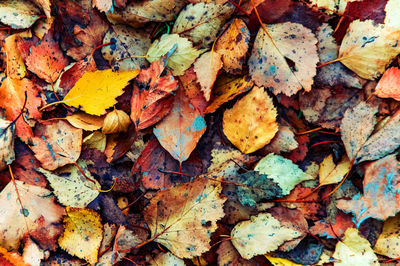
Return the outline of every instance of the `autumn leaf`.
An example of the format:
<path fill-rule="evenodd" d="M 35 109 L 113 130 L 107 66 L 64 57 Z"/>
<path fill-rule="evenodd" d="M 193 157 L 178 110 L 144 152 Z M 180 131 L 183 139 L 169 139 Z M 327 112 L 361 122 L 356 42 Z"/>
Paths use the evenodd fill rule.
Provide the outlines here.
<path fill-rule="evenodd" d="M 35 136 L 32 140 L 33 144 L 31 148 L 34 153 L 36 158 L 41 162 L 43 169 L 52 170 L 70 163 L 74 163 L 79 157 L 81 152 L 82 136 L 82 130 L 74 128 L 65 121 L 60 120 L 58 121 L 44 122 L 38 125 L 35 129 Z"/>
<path fill-rule="evenodd" d="M 390 67 L 392 68 L 387 69 L 379 81 L 375 89 L 375 95 L 382 98 L 392 98 L 398 101 L 400 100 L 400 92 L 398 88 L 399 88 L 400 82 L 400 69 L 395 67 Z"/>
<path fill-rule="evenodd" d="M 40 10 L 32 3 L 26 0 L 20 1 L 22 0 L 6 0 L 0 2 L 0 12 L 1 14 L 0 21 L 14 29 L 20 29 L 29 28 L 35 21 L 39 19 L 40 15 Z"/>
<path fill-rule="evenodd" d="M 343 156 L 341 161 L 336 164 L 334 163 L 332 154 L 330 154 L 321 162 L 319 170 L 319 182 L 320 186 L 325 185 L 334 184 L 340 182 L 346 174 L 350 171 L 351 165 L 350 161 L 346 155 Z"/>
<path fill-rule="evenodd" d="M 106 147 L 107 140 L 107 136 L 101 132 L 100 131 L 96 131 L 94 132 L 83 139 L 83 144 L 87 147 L 91 148 L 95 148 L 102 152 L 104 152 Z"/>
<path fill-rule="evenodd" d="M 166 253 L 161 253 L 154 258 L 155 259 L 151 261 L 151 265 L 169 265 L 180 266 L 184 266 L 185 264 L 186 263 L 182 260 L 174 256 L 172 253 L 168 252 Z"/>
<path fill-rule="evenodd" d="M 181 165 L 183 161 L 188 159 L 190 155 L 197 145 L 198 141 L 206 130 L 206 123 L 200 112 L 191 105 L 189 99 L 184 93 L 182 89 L 178 89 L 171 111 L 153 130 L 154 135 L 155 135 L 160 143 Z"/>
<path fill-rule="evenodd" d="M 139 75 L 134 81 L 131 102 L 131 114 L 130 116 L 137 129 L 144 129 L 160 121 L 170 110 L 172 104 L 171 93 L 177 89 L 177 80 L 172 75 L 167 72 L 167 74 L 162 76 L 167 62 L 165 58 L 158 61 L 154 61 L 149 68 L 141 71 Z"/>
<path fill-rule="evenodd" d="M 393 59 L 400 53 L 400 48 L 396 43 L 400 36 L 400 30 L 396 30 L 389 27 L 386 27 L 382 24 L 375 24 L 373 20 L 364 20 L 366 21 L 355 20 L 350 25 L 347 33 L 341 44 L 339 52 L 339 61 L 349 68 L 362 78 L 373 80 L 382 74 L 385 70 L 386 66 L 390 64 Z"/>
<path fill-rule="evenodd" d="M 222 67 L 221 55 L 216 52 L 211 51 L 201 55 L 199 59 L 194 63 L 194 70 L 197 76 L 197 81 L 200 83 L 202 91 L 206 100 L 209 101 L 211 96 L 211 90 L 214 83 L 217 77 L 218 72 Z"/>
<path fill-rule="evenodd" d="M 160 39 L 153 42 L 147 52 L 146 57 L 149 62 L 153 62 L 159 60 L 163 56 L 168 55 L 168 61 L 167 65 L 171 70 L 173 75 L 178 76 L 183 75 L 185 70 L 188 69 L 195 60 L 202 52 L 202 50 L 197 50 L 189 40 L 185 38 L 181 37 L 177 34 L 163 34 Z M 170 52 L 173 48 L 174 49 L 173 53 L 171 55 Z"/>
<path fill-rule="evenodd" d="M 65 118 L 72 126 L 88 131 L 93 131 L 102 128 L 104 123 L 104 116 L 100 116 L 90 115 L 83 112 L 77 112 L 70 115 Z"/>
<path fill-rule="evenodd" d="M 14 146 L 15 124 L 10 121 L 4 120 L 5 119 L 0 119 L 0 171 L 6 168 L 7 165 L 11 164 L 14 160 L 15 159 Z"/>
<path fill-rule="evenodd" d="M 77 208 L 67 207 L 66 210 L 66 215 L 64 218 L 64 224 L 65 230 L 62 236 L 58 240 L 60 247 L 70 254 L 86 260 L 88 262 L 92 264 L 96 263 L 98 259 L 98 252 L 103 236 L 103 226 L 101 223 L 100 215 L 93 210 Z"/>
<path fill-rule="evenodd" d="M 262 213 L 256 216 L 252 216 L 250 220 L 237 223 L 235 227 L 231 230 L 232 243 L 243 258 L 248 259 L 258 255 L 262 255 L 275 250 L 286 241 L 291 240 L 298 237 L 298 232 L 292 229 L 281 226 L 280 222 L 269 213 Z"/>
<path fill-rule="evenodd" d="M 27 233 L 31 234 L 38 230 L 41 234 L 41 238 L 51 237 L 57 230 L 54 224 L 60 221 L 64 213 L 64 209 L 55 203 L 53 197 L 48 196 L 52 193 L 44 188 L 27 184 L 21 181 L 15 180 L 15 187 L 13 182 L 9 182 L 7 186 L 0 192 L 0 245 L 9 250 L 17 250 L 20 242 Z M 48 230 L 40 230 L 45 227 Z M 16 192 L 16 187 L 18 190 L 18 196 Z"/>
<path fill-rule="evenodd" d="M 227 29 L 215 43 L 215 52 L 221 55 L 221 57 L 223 64 L 223 69 L 227 72 L 231 74 L 240 74 L 241 72 L 247 56 L 246 56 L 249 46 L 250 37 L 250 33 L 244 21 L 240 19 L 234 19 Z"/>
<path fill-rule="evenodd" d="M 111 0 L 95 0 L 93 1 L 93 5 L 95 8 L 96 6 L 98 10 L 102 12 L 106 12 L 106 13 L 110 11 L 113 12 L 113 1 Z"/>
<path fill-rule="evenodd" d="M 328 221 L 324 220 L 316 221 L 314 225 L 310 228 L 310 232 L 315 235 L 322 236 L 320 237 L 334 238 L 338 237 L 342 238 L 348 228 L 355 228 L 356 226 L 352 220 L 352 215 L 350 214 L 346 214 L 342 211 L 338 211 L 333 221 L 328 220 Z"/>
<path fill-rule="evenodd" d="M 25 34 L 28 35 L 28 33 L 22 32 L 24 33 L 14 34 L 4 39 L 4 48 L 6 55 L 7 73 L 10 78 L 17 79 L 21 79 L 25 77 L 26 73 L 26 67 L 21 52 L 18 48 L 18 43 L 22 41 L 21 39 Z"/>
<path fill-rule="evenodd" d="M 265 25 L 259 29 L 249 61 L 249 73 L 257 86 L 272 87 L 275 95 L 282 93 L 288 96 L 292 96 L 303 88 L 306 92 L 310 91 L 313 83 L 313 78 L 316 74 L 316 65 L 319 60 L 316 46 L 317 40 L 311 30 L 299 24 L 287 22 L 286 23 Z M 286 59 L 293 61 L 294 67 L 290 66 Z"/>
<path fill-rule="evenodd" d="M 218 248 L 219 249 L 215 252 L 218 254 L 218 265 L 237 265 L 250 266 L 254 265 L 253 262 L 247 260 L 241 257 L 240 255 L 230 241 L 222 241 Z"/>
<path fill-rule="evenodd" d="M 148 224 L 151 231 L 151 239 L 163 245 L 180 258 L 192 258 L 201 254 L 210 249 L 210 233 L 214 232 L 217 228 L 216 222 L 224 216 L 222 207 L 226 199 L 220 195 L 222 189 L 219 182 L 211 181 L 205 178 L 196 178 L 193 182 L 180 185 L 163 191 L 159 191 L 151 200 L 149 205 L 145 210 L 144 214 L 145 220 Z"/>
<path fill-rule="evenodd" d="M 129 126 L 131 122 L 129 115 L 124 112 L 124 111 L 116 109 L 114 109 L 114 110 L 108 113 L 104 119 L 103 127 L 102 132 L 105 134 L 110 134 L 115 133 L 124 132 L 128 131 Z"/>
<path fill-rule="evenodd" d="M 249 93 L 235 104 L 232 109 L 226 110 L 223 117 L 223 129 L 224 133 L 231 142 L 244 153 L 251 153 L 261 148 L 270 142 L 278 130 L 278 126 L 276 120 L 277 113 L 269 94 L 261 87 L 254 87 L 250 93 Z"/>
<path fill-rule="evenodd" d="M 138 75 L 139 71 L 135 70 L 122 72 L 114 72 L 110 69 L 106 70 L 98 70 L 94 72 L 85 72 L 82 76 L 75 84 L 75 85 L 64 98 L 63 102 L 68 105 L 73 107 L 80 108 L 88 114 L 97 115 L 101 115 L 106 113 L 106 109 L 112 106 L 117 102 L 115 98 L 123 93 L 123 89 L 128 83 L 132 79 Z M 96 79 L 96 83 L 92 82 Z"/>
<path fill-rule="evenodd" d="M 185 93 L 190 100 L 191 104 L 203 115 L 206 109 L 209 104 L 206 100 L 204 96 L 204 94 L 201 90 L 201 86 L 200 85 L 197 81 L 197 76 L 194 70 L 194 66 L 185 71 L 184 75 L 178 77 L 179 81 L 179 86 L 183 87 L 183 89 Z"/>
<path fill-rule="evenodd" d="M 400 223 L 399 218 L 399 214 L 394 217 L 389 218 L 384 222 L 382 231 L 378 238 L 374 247 L 374 251 L 379 254 L 386 256 L 390 258 L 395 258 L 399 257 L 400 253 L 399 246 L 400 236 L 399 238 L 398 230 Z"/>

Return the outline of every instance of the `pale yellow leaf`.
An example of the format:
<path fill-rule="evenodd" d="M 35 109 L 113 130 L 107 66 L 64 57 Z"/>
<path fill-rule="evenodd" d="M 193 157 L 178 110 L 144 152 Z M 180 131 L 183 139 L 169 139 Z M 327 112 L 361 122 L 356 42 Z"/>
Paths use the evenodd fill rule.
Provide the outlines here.
<path fill-rule="evenodd" d="M 99 131 L 96 131 L 94 132 L 83 139 L 83 144 L 90 148 L 95 148 L 102 152 L 104 152 L 106 147 L 107 139 L 106 135 Z"/>
<path fill-rule="evenodd" d="M 83 112 L 76 112 L 71 115 L 67 116 L 66 119 L 72 126 L 88 131 L 93 131 L 102 128 L 104 121 L 104 116 L 100 116 L 90 115 Z"/>
<path fill-rule="evenodd" d="M 350 161 L 346 155 L 344 155 L 341 161 L 337 164 L 336 165 L 333 161 L 333 155 L 331 154 L 324 158 L 324 159 L 320 166 L 319 171 L 319 181 L 320 185 L 325 185 L 334 184 L 340 182 L 346 174 L 350 171 L 351 165 Z"/>
<path fill-rule="evenodd" d="M 386 256 L 390 258 L 396 258 L 400 257 L 400 237 L 399 233 L 400 223 L 400 215 L 396 215 L 395 217 L 391 217 L 387 219 L 384 223 L 382 231 L 374 247 L 374 251 L 379 254 Z"/>
<path fill-rule="evenodd" d="M 14 161 L 15 157 L 14 148 L 15 123 L 11 124 L 12 122 L 0 118 L 0 171 L 6 168 L 6 166 L 10 164 Z"/>
<path fill-rule="evenodd" d="M 210 51 L 201 55 L 198 59 L 194 64 L 194 70 L 197 76 L 197 81 L 200 83 L 202 91 L 206 100 L 209 101 L 211 96 L 211 90 L 214 83 L 217 77 L 218 72 L 222 66 L 221 56 L 219 53 Z"/>
<path fill-rule="evenodd" d="M 106 109 L 117 103 L 115 98 L 119 96 L 123 93 L 123 90 L 130 80 L 137 76 L 140 70 L 135 70 L 120 72 L 114 72 L 110 69 L 105 70 L 99 70 L 92 72 L 85 72 L 80 79 L 76 82 L 74 86 L 63 99 L 63 103 L 73 107 L 80 108 L 88 114 L 97 115 L 105 114 Z"/>
<path fill-rule="evenodd" d="M 0 2 L 0 22 L 4 24 L 8 25 L 13 29 L 20 29 L 29 28 L 36 20 L 40 18 L 40 11 L 34 4 L 29 1 L 25 0 L 5 0 Z"/>
<path fill-rule="evenodd" d="M 274 257 L 265 255 L 265 256 L 268 260 L 273 266 L 303 266 L 300 264 L 298 264 L 291 261 L 287 259 Z"/>
<path fill-rule="evenodd" d="M 171 253 L 169 252 L 165 253 L 161 253 L 157 255 L 154 259 L 150 260 L 150 265 L 158 266 L 163 265 L 183 266 L 185 266 L 186 265 L 184 261 L 183 260 L 176 257 Z"/>

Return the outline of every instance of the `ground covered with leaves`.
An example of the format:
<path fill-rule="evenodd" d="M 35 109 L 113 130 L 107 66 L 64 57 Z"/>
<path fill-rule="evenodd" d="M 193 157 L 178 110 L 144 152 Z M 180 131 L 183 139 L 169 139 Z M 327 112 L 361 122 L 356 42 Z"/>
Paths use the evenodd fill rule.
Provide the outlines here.
<path fill-rule="evenodd" d="M 0 7 L 0 265 L 375 265 L 396 265 L 400 257 L 400 165 L 398 151 L 400 144 L 400 44 L 400 0 L 41 0 L 2 0 Z"/>

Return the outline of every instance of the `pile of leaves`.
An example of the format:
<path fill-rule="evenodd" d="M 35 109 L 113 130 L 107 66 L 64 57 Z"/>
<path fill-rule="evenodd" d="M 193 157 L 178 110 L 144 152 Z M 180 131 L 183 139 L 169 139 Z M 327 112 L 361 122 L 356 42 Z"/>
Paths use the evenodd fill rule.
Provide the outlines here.
<path fill-rule="evenodd" d="M 0 265 L 264 265 L 394 265 L 400 257 L 400 163 L 398 157 L 400 142 L 400 17 L 400 0 L 16 0 L 2 0 L 0 7 Z"/>

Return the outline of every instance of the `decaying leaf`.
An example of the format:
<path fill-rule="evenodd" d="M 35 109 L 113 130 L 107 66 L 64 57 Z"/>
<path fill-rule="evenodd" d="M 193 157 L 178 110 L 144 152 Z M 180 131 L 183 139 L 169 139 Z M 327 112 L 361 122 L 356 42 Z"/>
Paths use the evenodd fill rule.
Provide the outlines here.
<path fill-rule="evenodd" d="M 216 52 L 211 51 L 201 55 L 199 59 L 194 63 L 194 70 L 197 76 L 197 80 L 200 84 L 205 98 L 208 102 L 210 100 L 212 87 L 217 77 L 218 72 L 222 67 L 221 55 Z"/>
<path fill-rule="evenodd" d="M 220 195 L 222 187 L 220 183 L 203 178 L 196 178 L 193 182 L 180 185 L 163 191 L 159 191 L 151 200 L 150 204 L 145 210 L 144 217 L 151 231 L 151 238 L 155 241 L 165 246 L 179 258 L 192 258 L 201 254 L 210 249 L 210 233 L 214 232 L 217 228 L 216 222 L 224 216 L 223 205 L 226 199 Z"/>
<path fill-rule="evenodd" d="M 250 259 L 255 256 L 262 255 L 275 250 L 287 241 L 299 237 L 298 232 L 290 228 L 283 227 L 278 220 L 268 213 L 262 213 L 256 216 L 252 216 L 250 220 L 237 223 L 235 227 L 232 230 L 231 235 L 233 244 L 242 257 L 246 259 Z"/>
<path fill-rule="evenodd" d="M 400 215 L 396 215 L 395 217 L 388 218 L 385 222 L 383 226 L 382 232 L 379 236 L 374 247 L 374 251 L 379 254 L 386 256 L 390 258 L 396 258 L 400 256 L 400 244 L 399 246 L 400 237 L 398 233 L 398 229 L 400 225 L 400 221 L 399 219 Z"/>
<path fill-rule="evenodd" d="M 159 40 L 154 41 L 148 50 L 146 55 L 147 61 L 152 62 L 158 60 L 163 56 L 168 54 L 169 56 L 167 65 L 172 71 L 173 75 L 178 76 L 184 74 L 184 71 L 190 67 L 195 60 L 202 52 L 202 50 L 197 50 L 189 40 L 185 38 L 181 37 L 177 34 L 163 34 Z M 176 47 L 174 51 L 170 56 L 169 52 Z"/>
<path fill-rule="evenodd" d="M 350 228 L 346 230 L 345 236 L 343 240 L 338 242 L 333 256 L 336 260 L 335 265 L 345 266 L 350 265 L 372 265 L 376 266 L 380 265 L 377 257 L 373 251 L 368 240 L 360 236 L 358 230 L 354 228 Z"/>
<path fill-rule="evenodd" d="M 250 266 L 254 265 L 253 263 L 249 261 L 242 258 L 230 241 L 222 241 L 218 248 L 219 249 L 215 252 L 218 254 L 218 266 L 231 265 L 237 265 Z"/>
<path fill-rule="evenodd" d="M 102 132 L 105 134 L 109 134 L 122 132 L 126 132 L 128 129 L 131 122 L 129 115 L 124 112 L 124 111 L 116 109 L 114 109 L 114 110 L 108 113 L 104 119 L 104 123 L 103 125 Z"/>
<path fill-rule="evenodd" d="M 379 81 L 375 89 L 375 95 L 382 98 L 392 98 L 398 101 L 400 101 L 400 69 L 395 67 L 392 67 L 385 71 L 385 72 Z"/>
<path fill-rule="evenodd" d="M 123 90 L 130 80 L 137 76 L 139 72 L 138 70 L 134 70 L 122 72 L 114 72 L 110 69 L 106 70 L 98 70 L 94 72 L 85 72 L 82 76 L 64 98 L 63 102 L 68 105 L 73 107 L 80 108 L 88 114 L 97 115 L 105 114 L 107 108 L 111 107 L 117 102 L 115 98 L 123 93 Z M 92 81 L 96 79 L 96 83 Z"/>
<path fill-rule="evenodd" d="M 68 252 L 70 254 L 86 260 L 88 262 L 92 264 L 96 263 L 98 259 L 98 252 L 103 236 L 103 226 L 101 223 L 100 215 L 93 210 L 67 207 L 66 210 L 66 215 L 64 218 L 64 223 L 65 231 L 58 241 L 61 248 Z"/>
<path fill-rule="evenodd" d="M 324 159 L 320 165 L 319 172 L 319 184 L 321 185 L 325 185 L 334 184 L 340 182 L 346 174 L 350 171 L 351 165 L 350 161 L 346 155 L 344 155 L 341 161 L 336 164 L 334 163 L 332 154 L 331 154 L 324 158 Z"/>
<path fill-rule="evenodd" d="M 200 112 L 191 105 L 188 97 L 187 97 L 182 89 L 178 89 L 171 111 L 153 130 L 154 135 L 155 135 L 160 143 L 180 164 L 188 158 L 202 136 L 206 129 L 206 123 Z"/>
<path fill-rule="evenodd" d="M 106 147 L 107 140 L 107 136 L 101 132 L 100 131 L 96 131 L 94 132 L 83 139 L 83 144 L 88 147 L 91 148 L 95 148 L 102 152 L 104 152 Z"/>
<path fill-rule="evenodd" d="M 185 264 L 186 263 L 182 260 L 174 256 L 172 253 L 168 252 L 166 253 L 161 253 L 154 258 L 154 260 L 150 261 L 152 263 L 149 265 L 154 265 L 156 266 L 161 265 L 165 265 L 184 266 Z"/>
<path fill-rule="evenodd" d="M 278 130 L 278 126 L 276 120 L 277 112 L 270 97 L 263 87 L 254 87 L 250 93 L 249 93 L 235 104 L 233 108 L 224 112 L 223 121 L 223 129 L 224 133 L 232 143 L 244 153 L 251 153 L 261 148 L 270 142 Z"/>
<path fill-rule="evenodd" d="M 6 168 L 7 165 L 11 164 L 14 160 L 15 159 L 14 146 L 15 124 L 10 121 L 4 120 L 5 119 L 0 119 L 0 171 Z"/>
<path fill-rule="evenodd" d="M 84 208 L 99 195 L 100 185 L 92 176 L 83 162 L 79 162 L 78 165 L 85 174 L 85 177 L 76 165 L 69 165 L 59 169 L 53 173 L 50 172 L 41 168 L 38 169 L 39 172 L 46 176 L 59 202 L 65 206 L 81 208 Z"/>
<path fill-rule="evenodd" d="M 14 29 L 20 29 L 29 28 L 35 21 L 39 19 L 40 15 L 40 11 L 34 4 L 29 1 L 25 0 L 6 0 L 0 2 L 0 21 Z"/>
<path fill-rule="evenodd" d="M 48 170 L 52 170 L 70 163 L 74 163 L 79 157 L 81 152 L 82 138 L 82 129 L 77 129 L 71 126 L 69 123 L 62 120 L 56 121 L 44 122 L 35 127 L 35 136 L 32 140 L 33 144 L 31 149 L 35 153 L 35 157 L 42 163 L 42 167 Z"/>
<path fill-rule="evenodd" d="M 25 77 L 26 73 L 26 68 L 21 52 L 18 48 L 18 42 L 22 41 L 21 40 L 21 37 L 23 37 L 23 34 L 27 34 L 28 36 L 27 32 L 16 34 L 14 34 L 4 39 L 4 49 L 6 53 L 7 73 L 7 74 L 10 78 L 17 79 L 21 79 Z"/>
<path fill-rule="evenodd" d="M 249 73 L 257 86 L 272 87 L 275 95 L 282 93 L 288 96 L 294 95 L 303 88 L 306 92 L 310 91 L 313 83 L 313 78 L 316 74 L 316 65 L 319 60 L 316 46 L 317 40 L 311 30 L 299 24 L 288 22 L 285 23 L 265 25 L 259 29 L 249 61 Z M 294 63 L 294 67 L 289 66 L 287 59 Z M 264 26 L 267 31 L 264 30 Z"/>
<path fill-rule="evenodd" d="M 400 36 L 400 31 L 389 27 L 386 27 L 382 24 L 377 24 L 372 20 L 364 20 L 366 21 L 354 20 L 349 26 L 348 32 L 344 38 L 340 47 L 339 54 L 340 62 L 352 70 L 358 75 L 363 78 L 372 80 L 383 74 L 387 65 L 400 53 L 400 46 L 396 44 Z"/>
<path fill-rule="evenodd" d="M 112 12 L 113 10 L 113 1 L 111 0 L 93 0 L 93 6 L 97 7 L 98 10 L 102 12 L 106 12 L 106 13 L 110 11 Z"/>
<path fill-rule="evenodd" d="M 88 131 L 93 131 L 102 128 L 104 123 L 104 116 L 100 116 L 90 115 L 83 112 L 76 112 L 71 115 L 67 116 L 66 119 L 72 126 Z"/>

